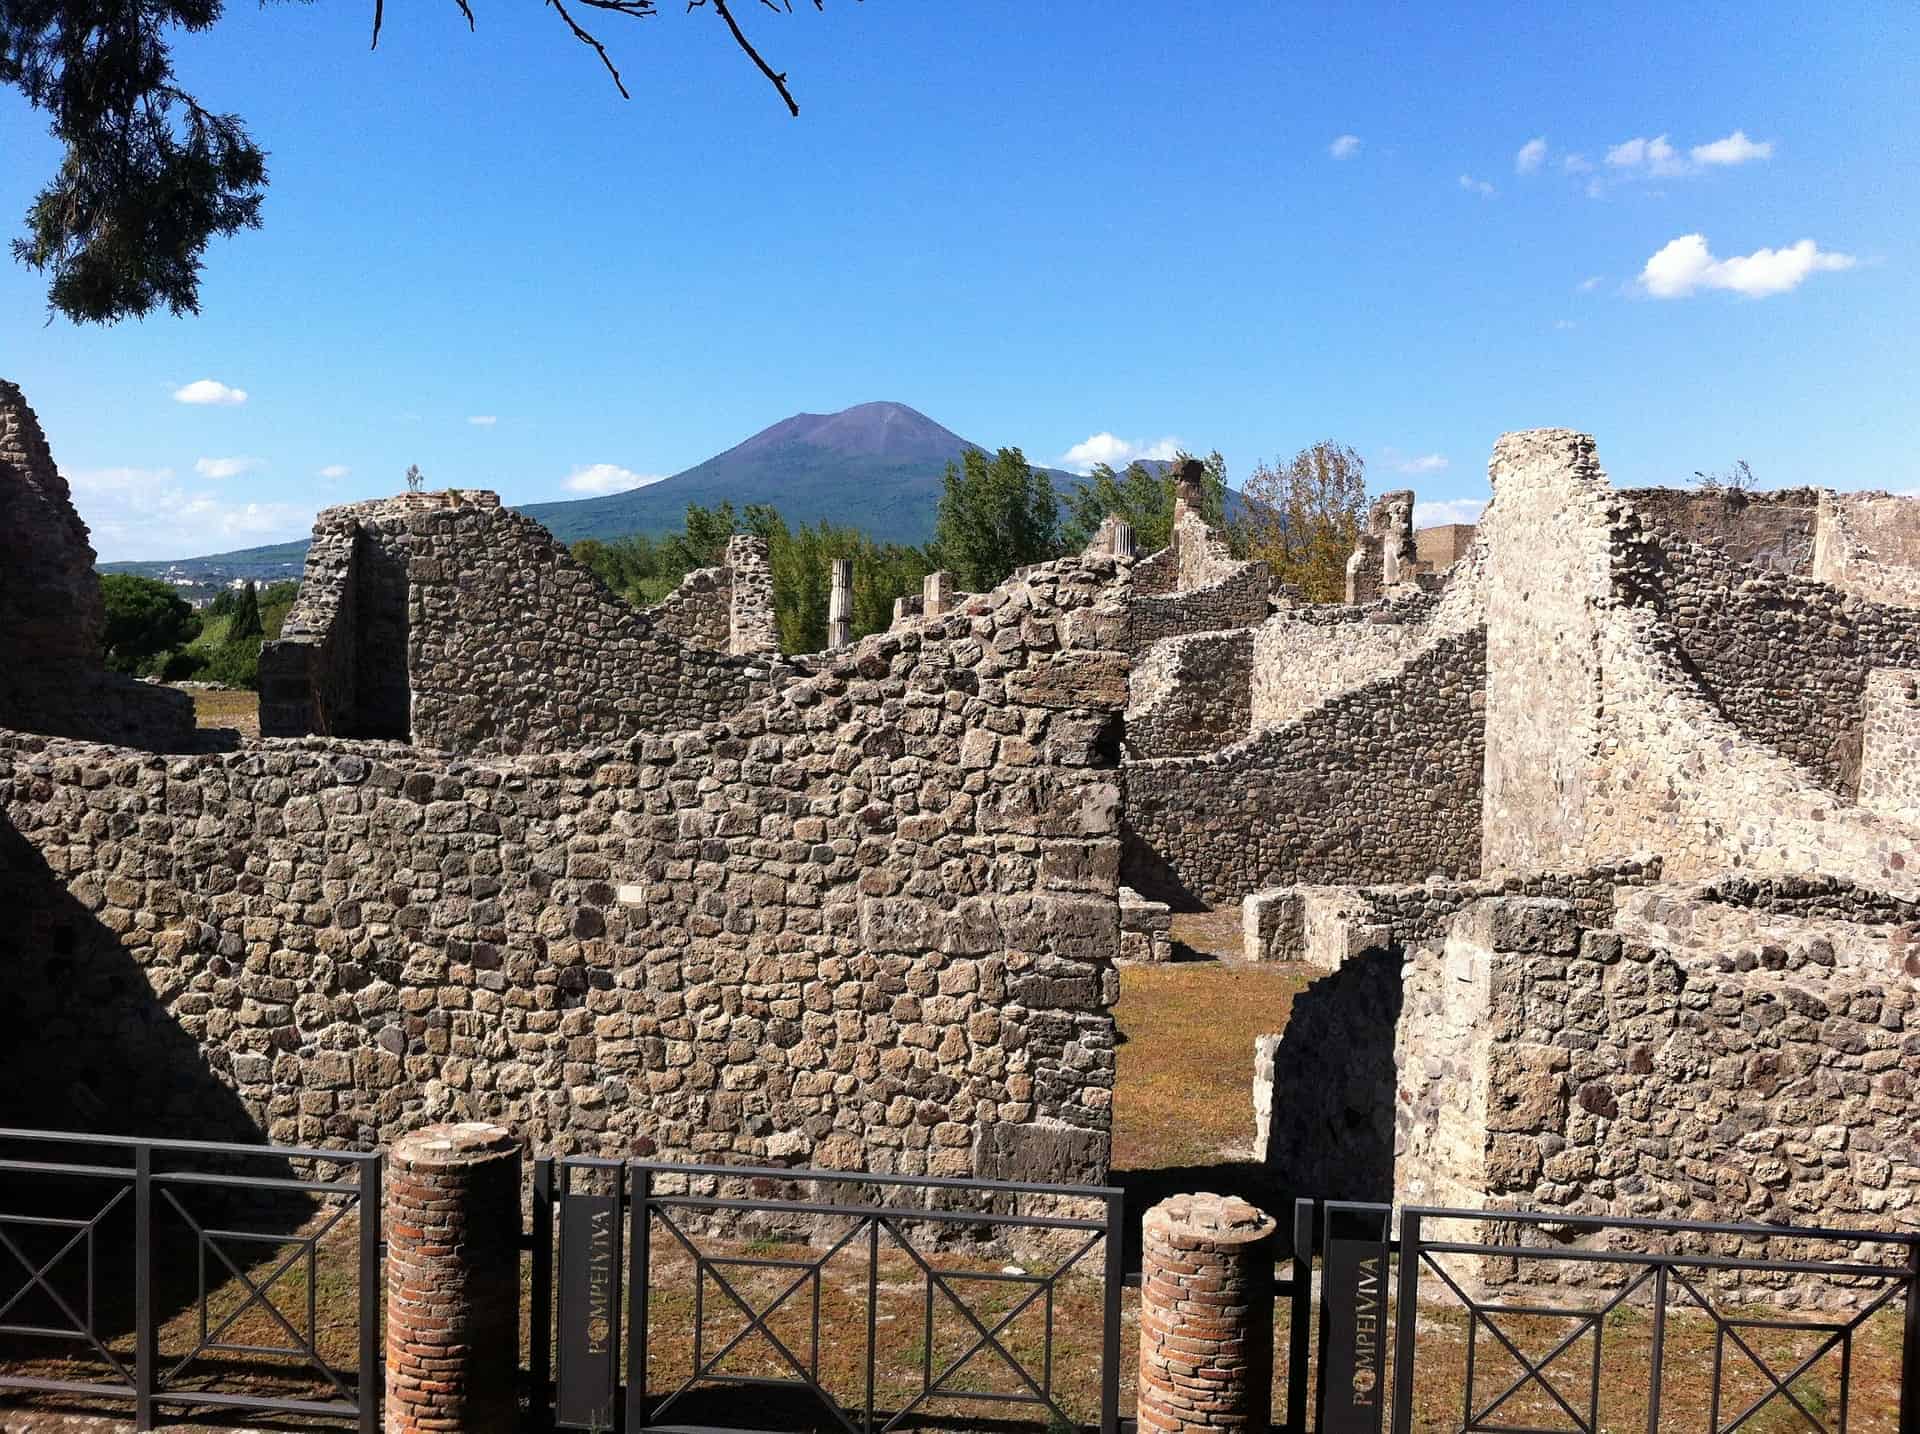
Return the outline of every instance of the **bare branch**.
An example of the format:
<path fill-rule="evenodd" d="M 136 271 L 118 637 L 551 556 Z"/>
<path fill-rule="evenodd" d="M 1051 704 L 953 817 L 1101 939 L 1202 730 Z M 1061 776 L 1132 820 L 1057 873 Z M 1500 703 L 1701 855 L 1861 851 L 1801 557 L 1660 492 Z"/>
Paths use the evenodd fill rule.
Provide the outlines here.
<path fill-rule="evenodd" d="M 631 98 L 618 70 L 614 65 L 604 46 L 592 35 L 575 22 L 562 0 L 546 0 L 558 12 L 577 39 L 593 48 L 610 74 L 623 98 Z"/>
<path fill-rule="evenodd" d="M 384 16 L 384 0 L 375 0 L 371 49 L 377 49 Z"/>
<path fill-rule="evenodd" d="M 475 18 L 468 0 L 454 0 L 454 2 L 468 21 L 470 33 L 476 31 Z"/>
<path fill-rule="evenodd" d="M 727 0 L 711 0 L 715 11 L 726 23 L 737 45 L 750 58 L 765 77 L 772 83 L 794 117 L 800 114 L 799 108 L 787 85 L 785 72 L 775 72 L 746 36 L 730 11 Z M 703 7 L 709 0 L 689 0 L 689 10 Z M 778 8 L 769 0 L 761 0 L 769 8 Z"/>

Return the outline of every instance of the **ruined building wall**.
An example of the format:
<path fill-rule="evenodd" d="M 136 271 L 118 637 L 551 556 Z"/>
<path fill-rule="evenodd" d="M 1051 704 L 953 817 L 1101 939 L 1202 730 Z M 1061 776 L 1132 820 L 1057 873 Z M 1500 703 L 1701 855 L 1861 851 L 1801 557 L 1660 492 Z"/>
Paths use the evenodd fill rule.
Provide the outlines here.
<path fill-rule="evenodd" d="M 1137 758 L 1199 753 L 1216 750 L 1248 735 L 1251 721 L 1255 629 L 1240 628 L 1226 631 L 1203 632 L 1156 642 L 1137 658 L 1131 671 L 1125 729 L 1128 756 Z"/>
<path fill-rule="evenodd" d="M 690 572 L 673 592 L 645 612 L 658 628 L 690 646 L 741 656 L 777 654 L 778 646 L 769 553 L 764 539 L 742 534 L 730 538 L 720 564 Z"/>
<path fill-rule="evenodd" d="M 88 531 L 77 512 L 36 417 L 17 386 L 0 379 L 0 726 L 133 743 L 153 748 L 179 747 L 189 739 L 195 722 L 190 697 L 106 671 L 103 664 L 104 607 Z"/>
<path fill-rule="evenodd" d="M 1910 669 L 1881 669 L 1870 674 L 1863 702 L 1863 741 L 1860 764 L 1859 803 L 1867 809 L 1905 823 L 1920 825 L 1920 673 Z"/>
<path fill-rule="evenodd" d="M 1907 609 L 1920 608 L 1920 499 L 1891 497 L 1883 493 L 1821 494 L 1812 576 L 1840 590 L 1876 603 Z"/>
<path fill-rule="evenodd" d="M 1662 544 L 1656 560 L 1619 563 L 1616 571 L 1623 602 L 1649 607 L 1671 633 L 1678 656 L 1722 715 L 1747 737 L 1787 757 L 1830 791 L 1851 796 L 1868 672 L 1877 667 L 1920 665 L 1920 611 L 1886 607 L 1808 578 L 1754 572 L 1708 547 L 1676 541 Z M 1633 518 L 1623 514 L 1623 534 L 1632 536 Z"/>
<path fill-rule="evenodd" d="M 308 561 L 317 595 L 299 610 L 296 630 L 263 651 L 263 734 L 407 737 L 422 746 L 472 753 L 559 751 L 695 726 L 737 712 L 789 675 L 783 667 L 690 644 L 614 596 L 537 523 L 503 508 L 492 492 L 425 493 L 325 511 L 315 526 L 328 539 Z M 323 693 L 339 690 L 338 672 L 350 661 L 354 673 L 353 704 L 348 712 L 328 711 Z"/>
<path fill-rule="evenodd" d="M 1754 491 L 1649 488 L 1622 490 L 1620 495 L 1664 543 L 1676 540 L 1710 546 L 1732 563 L 1801 576 L 1811 574 L 1820 490 L 1812 488 Z"/>
<path fill-rule="evenodd" d="M 1483 903 L 1457 920 L 1442 949 L 1423 951 L 1407 964 L 1401 1012 L 1398 1200 L 1422 1205 L 1503 1205 L 1573 1213 L 1920 1230 L 1920 1167 L 1911 1137 L 1912 1033 L 1920 1016 L 1912 983 L 1838 969 L 1820 940 L 1774 942 L 1757 950 L 1688 954 L 1605 930 L 1582 932 L 1565 903 L 1504 899 Z M 1847 1297 L 1803 1286 L 1770 1291 L 1786 1300 Z M 1547 1261 L 1524 1274 L 1532 1280 L 1579 1271 Z"/>
<path fill-rule="evenodd" d="M 118 1127 L 178 1136 L 204 1133 L 195 1083 L 228 1092 L 270 1139 L 366 1148 L 433 1118 L 497 1119 L 548 1148 L 950 1174 L 1104 1176 L 1113 1067 L 1119 801 L 1112 730 L 1125 696 L 1124 608 L 1114 596 L 1111 567 L 1068 562 L 1041 568 L 943 619 L 866 640 L 723 723 L 582 753 L 484 759 L 319 739 L 172 760 L 75 743 L 0 735 L 0 962 L 10 974 L 0 1036 L 0 1100 L 43 1110 L 89 1103 Z M 460 535 L 459 511 L 432 517 Z"/>
<path fill-rule="evenodd" d="M 1397 490 L 1383 494 L 1373 502 L 1352 554 L 1347 561 L 1345 576 L 1345 601 L 1350 605 L 1372 603 L 1384 595 L 1391 587 L 1414 580 L 1419 560 L 1412 524 L 1415 496 L 1412 490 Z"/>
<path fill-rule="evenodd" d="M 1197 632 L 1246 627 L 1264 620 L 1270 610 L 1271 573 L 1265 562 L 1243 562 L 1233 558 L 1227 544 L 1199 516 L 1178 505 L 1170 546 L 1137 562 L 1132 568 L 1132 639 L 1135 651 L 1143 651 L 1158 640 Z"/>
<path fill-rule="evenodd" d="M 1485 752 L 1481 697 L 1486 675 L 1484 631 L 1474 628 L 1440 637 L 1404 666 L 1336 697 L 1294 720 L 1207 755 L 1132 761 L 1126 765 L 1128 883 L 1148 896 L 1182 903 L 1229 904 L 1262 887 L 1298 882 L 1378 882 L 1477 873 L 1480 863 L 1480 774 Z"/>
<path fill-rule="evenodd" d="M 1647 851 L 1664 857 L 1669 876 L 1685 877 L 1738 866 L 1763 872 L 1823 870 L 1873 883 L 1899 882 L 1915 846 L 1916 833 L 1847 803 L 1752 733 L 1762 724 L 1750 707 L 1744 730 L 1724 713 L 1679 640 L 1688 604 L 1732 615 L 1737 632 L 1769 631 L 1762 612 L 1739 618 L 1741 598 L 1721 586 L 1717 604 L 1688 573 L 1724 571 L 1724 561 L 1696 545 L 1659 543 L 1605 481 L 1589 437 L 1561 429 L 1504 435 L 1489 466 L 1496 498 L 1480 530 L 1488 548 L 1488 671 L 1484 824 L 1487 871 L 1584 867 Z M 1805 580 L 1757 575 L 1748 584 L 1800 592 Z M 1815 674 L 1831 673 L 1818 655 L 1804 658 Z M 1787 634 L 1801 633 L 1791 611 L 1780 620 Z M 1857 631 L 1882 621 L 1867 614 Z"/>

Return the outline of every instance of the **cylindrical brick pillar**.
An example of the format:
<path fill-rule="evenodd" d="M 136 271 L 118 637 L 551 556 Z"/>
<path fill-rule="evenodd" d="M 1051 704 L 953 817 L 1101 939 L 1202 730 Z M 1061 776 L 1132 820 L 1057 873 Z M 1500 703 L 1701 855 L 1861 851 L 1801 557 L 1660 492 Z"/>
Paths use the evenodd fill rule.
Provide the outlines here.
<path fill-rule="evenodd" d="M 387 1156 L 384 1227 L 388 1244 L 385 1421 L 387 1434 L 512 1434 L 517 1425 L 520 1149 L 511 1131 L 486 1123 L 432 1125 L 399 1139 Z"/>
<path fill-rule="evenodd" d="M 1144 1218 L 1137 1415 L 1142 1434 L 1170 1434 L 1174 1431 L 1267 1430 L 1270 1423 L 1273 1364 L 1273 1218 L 1239 1198 L 1202 1193 L 1173 1196 L 1151 1209 Z"/>

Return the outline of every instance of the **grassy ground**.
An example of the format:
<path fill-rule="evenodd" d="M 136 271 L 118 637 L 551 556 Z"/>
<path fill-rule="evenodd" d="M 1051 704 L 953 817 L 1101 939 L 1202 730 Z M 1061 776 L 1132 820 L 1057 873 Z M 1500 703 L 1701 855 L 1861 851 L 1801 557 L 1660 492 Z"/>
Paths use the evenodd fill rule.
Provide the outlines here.
<path fill-rule="evenodd" d="M 235 729 L 245 738 L 258 737 L 258 694 L 249 690 L 223 690 L 189 689 L 195 705 L 196 725 L 202 729 Z"/>

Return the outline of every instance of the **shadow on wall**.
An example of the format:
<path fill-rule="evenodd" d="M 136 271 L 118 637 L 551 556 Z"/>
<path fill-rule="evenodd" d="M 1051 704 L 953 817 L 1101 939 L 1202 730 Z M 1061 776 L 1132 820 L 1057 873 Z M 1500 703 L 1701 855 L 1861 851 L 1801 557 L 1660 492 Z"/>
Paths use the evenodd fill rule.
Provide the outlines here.
<path fill-rule="evenodd" d="M 231 1089 L 215 1074 L 196 1035 L 182 1028 L 114 932 L 105 927 L 0 811 L 0 1094 L 0 1128 L 264 1144 L 265 1137 Z M 0 1216 L 8 1217 L 5 1230 L 37 1268 L 74 1232 L 35 1221 L 91 1218 L 108 1209 L 82 1258 L 70 1254 L 54 1263 L 47 1279 L 75 1311 L 94 1309 L 95 1330 L 109 1340 L 132 1329 L 132 1181 L 108 1176 L 82 1178 L 14 1172 L 0 1182 Z M 200 1259 L 205 1258 L 217 1286 L 225 1271 L 214 1254 L 204 1254 L 190 1220 L 284 1239 L 313 1214 L 314 1202 L 295 1193 L 233 1195 L 216 1187 L 155 1185 L 155 1302 L 162 1322 L 197 1302 Z M 0 1140 L 0 1157 L 130 1169 L 132 1153 L 124 1148 Z M 33 1289 L 9 1312 L 8 1323 L 71 1328 L 72 1321 L 43 1290 Z M 0 1364 L 74 1351 L 75 1347 L 0 1337 Z M 227 1241 L 220 1246 L 245 1271 L 279 1258 L 279 1246 Z M 235 1173 L 286 1180 L 297 1173 L 282 1158 L 250 1156 Z M 155 1169 L 221 1170 L 211 1157 L 156 1158 Z M 0 1269 L 0 1306 L 12 1299 L 21 1269 Z M 227 962 L 210 951 L 201 960 Z M 170 926 L 193 924 L 175 915 Z"/>
<path fill-rule="evenodd" d="M 1401 954 L 1376 948 L 1351 959 L 1294 997 L 1287 1026 L 1272 1050 L 1271 1101 L 1265 1163 L 1274 1186 L 1340 1200 L 1389 1202 L 1393 1198 L 1395 1137 L 1395 1038 L 1402 1005 Z"/>

